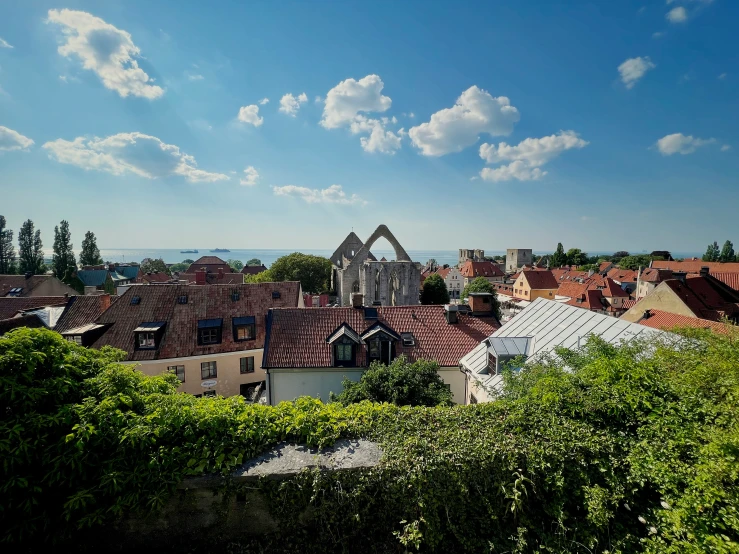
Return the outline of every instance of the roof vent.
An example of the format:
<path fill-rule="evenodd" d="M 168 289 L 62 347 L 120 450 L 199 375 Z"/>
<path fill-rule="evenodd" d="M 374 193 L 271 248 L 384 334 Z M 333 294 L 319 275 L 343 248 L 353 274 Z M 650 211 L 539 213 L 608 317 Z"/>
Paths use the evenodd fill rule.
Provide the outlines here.
<path fill-rule="evenodd" d="M 458 306 L 454 305 L 446 304 L 444 306 L 445 316 L 448 324 L 454 324 L 458 323 Z"/>
<path fill-rule="evenodd" d="M 281 297 L 281 293 L 278 291 L 273 291 L 272 294 L 272 298 L 274 299 L 278 299 Z"/>
<path fill-rule="evenodd" d="M 377 320 L 378 318 L 378 313 L 377 308 L 373 307 L 365 307 L 364 310 L 364 319 L 367 320 Z"/>
<path fill-rule="evenodd" d="M 141 300 L 141 297 L 139 296 L 133 296 L 131 299 L 130 304 L 133 305 L 139 305 Z"/>
<path fill-rule="evenodd" d="M 186 295 L 180 295 L 179 297 L 178 295 L 177 303 L 180 304 L 187 304 L 188 302 L 188 296 Z"/>

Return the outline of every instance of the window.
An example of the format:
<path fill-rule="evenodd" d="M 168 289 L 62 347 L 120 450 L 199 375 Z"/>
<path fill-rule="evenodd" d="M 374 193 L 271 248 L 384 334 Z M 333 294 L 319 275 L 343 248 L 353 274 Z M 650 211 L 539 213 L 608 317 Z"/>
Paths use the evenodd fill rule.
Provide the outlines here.
<path fill-rule="evenodd" d="M 273 291 L 272 294 L 272 298 L 274 299 L 278 299 L 281 297 L 281 293 L 278 291 Z"/>
<path fill-rule="evenodd" d="M 186 295 L 180 295 L 177 300 L 178 304 L 187 304 L 188 302 L 188 296 Z"/>
<path fill-rule="evenodd" d="M 216 391 L 212 390 L 208 390 L 203 393 L 203 397 L 216 397 Z"/>
<path fill-rule="evenodd" d="M 139 349 L 155 349 L 155 333 L 151 332 L 138 332 L 137 335 L 137 344 Z"/>
<path fill-rule="evenodd" d="M 239 291 L 237 290 L 233 290 L 231 296 L 232 301 L 238 301 L 240 297 Z"/>
<path fill-rule="evenodd" d="M 132 305 L 136 305 L 140 304 L 141 299 L 140 296 L 133 296 L 131 299 L 130 304 Z"/>
<path fill-rule="evenodd" d="M 70 342 L 72 342 L 78 345 L 82 345 L 82 336 L 80 335 L 71 335 L 73 336 L 68 336 L 67 339 Z"/>
<path fill-rule="evenodd" d="M 403 346 L 410 347 L 415 346 L 415 339 L 412 333 L 408 332 L 409 333 L 401 333 L 402 340 L 403 342 Z"/>
<path fill-rule="evenodd" d="M 246 340 L 250 340 L 255 338 L 255 332 L 254 325 L 249 325 L 245 326 L 240 326 L 236 328 L 236 340 L 241 341 Z"/>
<path fill-rule="evenodd" d="M 220 342 L 218 337 L 219 333 L 217 328 L 211 328 L 209 329 L 205 329 L 201 330 L 201 344 L 216 344 Z"/>
<path fill-rule="evenodd" d="M 254 356 L 244 357 L 240 358 L 240 373 L 243 374 L 254 373 Z"/>
<path fill-rule="evenodd" d="M 339 361 L 350 361 L 352 356 L 352 344 L 336 344 L 336 359 Z"/>
<path fill-rule="evenodd" d="M 222 319 L 210 319 L 206 320 L 198 320 L 198 344 L 203 345 L 220 344 L 221 342 Z"/>
<path fill-rule="evenodd" d="M 334 349 L 334 365 L 337 367 L 351 367 L 355 365 L 355 343 L 350 339 L 345 336 L 334 343 L 333 347 Z"/>
<path fill-rule="evenodd" d="M 170 366 L 168 367 L 168 371 L 169 371 L 176 375 L 180 381 L 184 383 L 185 381 L 185 369 L 184 365 L 176 365 L 174 366 Z"/>
<path fill-rule="evenodd" d="M 201 380 L 203 380 L 217 377 L 217 363 L 214 361 L 210 362 L 201 362 Z"/>
<path fill-rule="evenodd" d="M 247 317 L 235 317 L 232 322 L 233 326 L 234 341 L 239 341 L 252 340 L 256 338 L 255 317 L 251 316 Z"/>

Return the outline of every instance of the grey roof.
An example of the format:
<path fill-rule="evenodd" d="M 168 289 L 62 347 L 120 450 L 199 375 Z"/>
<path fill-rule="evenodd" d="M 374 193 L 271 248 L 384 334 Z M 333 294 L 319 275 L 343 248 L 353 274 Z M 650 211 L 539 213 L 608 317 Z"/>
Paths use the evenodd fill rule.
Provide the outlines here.
<path fill-rule="evenodd" d="M 116 266 L 115 269 L 116 272 L 128 279 L 133 280 L 138 276 L 138 272 L 140 267 L 136 265 L 130 266 Z"/>
<path fill-rule="evenodd" d="M 531 337 L 495 337 L 494 335 L 489 339 L 490 347 L 496 356 L 500 357 L 507 356 L 515 357 L 521 355 L 530 356 L 534 341 Z"/>
<path fill-rule="evenodd" d="M 107 278 L 108 273 L 108 269 L 100 269 L 98 270 L 79 270 L 77 273 L 78 278 L 80 279 L 85 286 L 103 286 Z"/>

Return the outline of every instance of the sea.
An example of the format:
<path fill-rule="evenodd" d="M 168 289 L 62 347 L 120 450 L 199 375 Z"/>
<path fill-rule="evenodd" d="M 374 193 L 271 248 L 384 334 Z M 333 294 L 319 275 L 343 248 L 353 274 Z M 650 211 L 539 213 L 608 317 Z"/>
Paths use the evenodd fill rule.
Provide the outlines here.
<path fill-rule="evenodd" d="M 140 262 L 145 258 L 162 259 L 166 264 L 179 263 L 186 259 L 195 260 L 202 256 L 212 255 L 217 256 L 225 260 L 234 259 L 244 262 L 256 258 L 268 267 L 279 257 L 292 253 L 299 250 L 281 249 L 234 249 L 227 252 L 213 252 L 209 249 L 197 249 L 198 253 L 182 253 L 180 249 L 153 249 L 100 249 L 101 257 L 107 262 L 123 263 Z M 458 250 L 406 250 L 412 260 L 425 264 L 428 260 L 433 259 L 440 265 L 448 264 L 455 266 L 458 262 Z M 308 249 L 299 249 L 302 253 L 328 257 L 332 254 L 334 250 Z M 395 254 L 393 250 L 371 250 L 378 259 L 384 257 L 388 260 L 394 260 Z M 691 252 L 672 252 L 673 257 L 678 258 L 700 257 L 703 253 Z M 505 256 L 505 250 L 485 250 L 485 256 Z M 590 255 L 611 255 L 612 251 L 589 252 Z M 534 251 L 535 255 L 551 253 L 546 251 Z M 629 251 L 633 254 L 640 254 L 649 252 Z M 46 256 L 51 257 L 50 250 Z M 75 253 L 79 257 L 79 250 Z"/>

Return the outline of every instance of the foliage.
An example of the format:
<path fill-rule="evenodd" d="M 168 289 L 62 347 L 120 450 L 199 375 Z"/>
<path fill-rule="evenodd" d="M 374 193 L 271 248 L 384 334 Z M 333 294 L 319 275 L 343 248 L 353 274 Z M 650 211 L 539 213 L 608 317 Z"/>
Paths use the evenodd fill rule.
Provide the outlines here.
<path fill-rule="evenodd" d="M 714 262 L 719 261 L 720 254 L 720 250 L 717 242 L 714 241 L 713 243 L 708 245 L 706 252 L 702 258 L 703 261 Z"/>
<path fill-rule="evenodd" d="M 269 282 L 275 282 L 270 270 L 266 270 L 256 274 L 248 274 L 244 275 L 244 282 L 248 284 L 251 283 L 251 284 Z"/>
<path fill-rule="evenodd" d="M 245 264 L 241 261 L 236 259 L 229 259 L 228 258 L 227 263 L 234 271 L 238 272 L 242 270 Z"/>
<path fill-rule="evenodd" d="M 343 391 L 332 399 L 342 404 L 358 403 L 367 400 L 381 403 L 386 402 L 401 406 L 436 406 L 452 404 L 452 393 L 438 374 L 439 364 L 433 361 L 419 360 L 411 363 L 404 356 L 400 356 L 387 365 L 374 361 L 357 382 L 345 378 L 342 382 Z"/>
<path fill-rule="evenodd" d="M 71 240 L 71 234 L 69 228 L 69 224 L 66 220 L 62 220 L 59 226 L 55 226 L 54 231 L 53 256 L 53 263 L 52 268 L 54 276 L 65 282 L 72 279 L 76 265 L 76 261 Z"/>
<path fill-rule="evenodd" d="M 611 258 L 618 259 L 620 259 L 626 257 L 630 255 L 628 251 L 618 251 L 613 254 Z M 616 261 L 618 260 L 613 260 Z"/>
<path fill-rule="evenodd" d="M 262 261 L 260 259 L 256 258 L 251 258 L 253 259 L 249 259 L 246 263 L 247 266 L 260 266 L 262 265 Z"/>
<path fill-rule="evenodd" d="M 724 244 L 720 253 L 718 261 L 723 262 L 733 262 L 735 259 L 735 252 L 733 247 L 733 243 L 729 240 L 726 240 Z"/>
<path fill-rule="evenodd" d="M 186 261 L 184 261 L 180 263 L 171 264 L 173 265 L 169 266 L 169 270 L 173 273 L 181 273 L 186 271 L 191 264 L 190 263 L 186 263 Z"/>
<path fill-rule="evenodd" d="M 567 255 L 564 250 L 562 243 L 558 243 L 557 247 L 555 251 L 552 255 L 550 259 L 550 268 L 558 268 L 567 265 Z"/>
<path fill-rule="evenodd" d="M 97 247 L 95 234 L 91 231 L 87 231 L 81 245 L 80 260 L 80 266 L 93 266 L 102 264 L 103 260 Z"/>
<path fill-rule="evenodd" d="M 440 275 L 433 273 L 424 280 L 421 296 L 421 304 L 427 305 L 440 304 L 444 304 L 449 302 L 449 294 L 444 280 Z"/>
<path fill-rule="evenodd" d="M 142 260 L 140 268 L 143 273 L 158 273 L 160 272 L 168 274 L 166 275 L 171 275 L 171 270 L 165 263 L 162 258 L 156 259 L 146 258 Z"/>
<path fill-rule="evenodd" d="M 587 264 L 589 260 L 589 256 L 577 248 L 573 248 L 568 250 L 566 254 L 567 264 L 572 265 L 578 266 Z"/>
<path fill-rule="evenodd" d="M 277 259 L 271 266 L 269 271 L 273 281 L 300 281 L 304 293 L 321 293 L 329 290 L 331 279 L 331 261 L 323 257 L 296 252 Z"/>
<path fill-rule="evenodd" d="M 365 402 L 344 405 L 303 398 L 274 407 L 246 404 L 240 397 L 201 399 L 175 392 L 178 383 L 173 375 L 150 377 L 117 362 L 121 354 L 111 349 L 89 350 L 67 342 L 49 330 L 16 329 L 0 340 L 0 457 L 5 474 L 0 484 L 2 538 L 14 552 L 37 541 L 70 539 L 76 550 L 82 544 L 80 530 L 161 508 L 184 477 L 229 471 L 282 440 L 323 447 L 340 438 L 366 437 L 381 443 L 383 462 L 370 470 L 343 472 L 306 471 L 280 482 L 266 480 L 248 485 L 259 490 L 278 524 L 276 533 L 242 543 L 245 551 L 282 551 L 292 544 L 296 552 L 354 551 L 517 552 L 635 552 L 658 553 L 738 552 L 739 548 L 739 465 L 739 336 L 716 336 L 705 330 L 684 331 L 691 340 L 675 344 L 653 342 L 614 347 L 592 337 L 578 353 L 564 350 L 517 373 L 506 373 L 505 394 L 496 402 L 462 407 L 403 407 Z"/>
<path fill-rule="evenodd" d="M 495 290 L 492 284 L 484 277 L 477 277 L 466 285 L 462 293 L 462 298 L 467 298 L 470 292 L 482 292 L 495 293 Z"/>
<path fill-rule="evenodd" d="M 43 246 L 40 234 L 40 230 L 34 230 L 34 224 L 32 220 L 28 219 L 23 223 L 18 235 L 19 247 L 18 255 L 19 261 L 19 273 L 44 274 L 46 270 L 43 254 Z"/>
<path fill-rule="evenodd" d="M 651 259 L 648 255 L 641 254 L 639 255 L 633 255 L 627 256 L 621 259 L 618 264 L 621 269 L 636 270 L 640 267 L 647 267 L 650 265 Z"/>
<path fill-rule="evenodd" d="M 13 243 L 13 231 L 6 228 L 6 218 L 0 214 L 0 274 L 15 274 L 16 270 L 14 261 L 15 253 Z"/>

